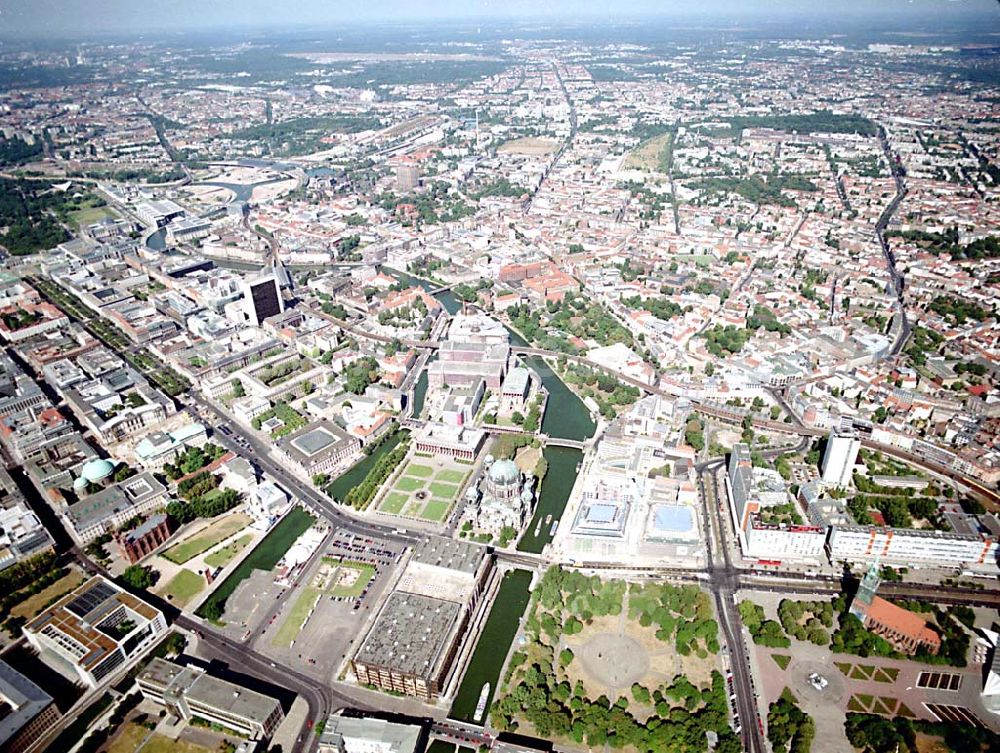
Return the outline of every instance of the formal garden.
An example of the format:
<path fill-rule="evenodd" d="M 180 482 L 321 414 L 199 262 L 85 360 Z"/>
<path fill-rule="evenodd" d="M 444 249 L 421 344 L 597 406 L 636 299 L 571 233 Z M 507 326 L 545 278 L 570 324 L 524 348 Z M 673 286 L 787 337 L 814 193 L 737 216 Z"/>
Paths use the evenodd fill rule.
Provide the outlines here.
<path fill-rule="evenodd" d="M 379 512 L 436 522 L 444 521 L 460 492 L 463 484 L 470 472 L 468 467 L 442 456 L 414 458 L 408 463 L 384 496 L 378 508 Z"/>

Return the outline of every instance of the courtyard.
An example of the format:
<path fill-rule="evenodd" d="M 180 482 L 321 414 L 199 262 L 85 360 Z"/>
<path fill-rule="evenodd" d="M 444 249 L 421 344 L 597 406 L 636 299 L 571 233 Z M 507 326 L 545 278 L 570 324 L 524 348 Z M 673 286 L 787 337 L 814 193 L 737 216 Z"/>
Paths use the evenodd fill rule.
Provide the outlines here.
<path fill-rule="evenodd" d="M 377 509 L 383 513 L 433 522 L 443 522 L 459 495 L 470 472 L 469 468 L 449 458 L 436 456 L 427 458 L 423 457 L 410 459 L 384 495 Z"/>

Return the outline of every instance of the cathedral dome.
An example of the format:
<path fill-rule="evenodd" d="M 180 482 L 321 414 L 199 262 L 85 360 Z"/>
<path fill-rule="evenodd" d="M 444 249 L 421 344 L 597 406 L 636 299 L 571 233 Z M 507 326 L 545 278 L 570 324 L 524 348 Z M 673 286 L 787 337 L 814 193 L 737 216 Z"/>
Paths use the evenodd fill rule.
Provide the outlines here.
<path fill-rule="evenodd" d="M 518 484 L 520 479 L 520 473 L 515 463 L 510 460 L 502 459 L 493 463 L 488 470 L 489 480 L 497 484 Z"/>

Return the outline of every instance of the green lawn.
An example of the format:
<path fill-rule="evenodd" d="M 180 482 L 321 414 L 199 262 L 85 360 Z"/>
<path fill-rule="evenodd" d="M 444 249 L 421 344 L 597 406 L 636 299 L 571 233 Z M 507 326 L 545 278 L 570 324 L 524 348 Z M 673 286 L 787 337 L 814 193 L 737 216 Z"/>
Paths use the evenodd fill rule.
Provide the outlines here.
<path fill-rule="evenodd" d="M 430 484 L 429 488 L 433 497 L 442 498 L 452 500 L 457 496 L 458 490 L 458 486 L 454 485 L 437 482 L 435 481 Z"/>
<path fill-rule="evenodd" d="M 466 475 L 466 472 L 452 469 L 446 469 L 438 472 L 435 477 L 435 481 L 458 485 L 462 483 Z"/>
<path fill-rule="evenodd" d="M 179 571 L 167 584 L 162 593 L 174 606 L 183 607 L 206 587 L 205 578 L 186 568 Z"/>
<path fill-rule="evenodd" d="M 380 511 L 392 514 L 399 514 L 409 498 L 409 494 L 394 491 L 387 494 L 379 508 Z"/>
<path fill-rule="evenodd" d="M 375 569 L 372 565 L 365 563 L 350 561 L 346 561 L 339 564 L 340 569 L 347 568 L 360 571 L 360 575 L 354 584 L 350 587 L 333 585 L 327 592 L 332 596 L 353 598 L 359 596 L 364 589 L 372 579 L 375 573 Z"/>
<path fill-rule="evenodd" d="M 117 217 L 116 213 L 108 207 L 88 207 L 69 213 L 69 222 L 80 225 L 88 225 L 99 221 L 107 217 Z"/>
<path fill-rule="evenodd" d="M 882 714 L 890 716 L 895 713 L 895 709 L 898 704 L 898 700 L 893 698 L 880 697 L 875 700 L 873 711 L 876 713 Z"/>
<path fill-rule="evenodd" d="M 782 670 L 786 669 L 792 658 L 788 655 L 776 654 L 771 654 L 772 659 Z"/>
<path fill-rule="evenodd" d="M 242 551 L 253 538 L 251 534 L 247 534 L 238 538 L 221 548 L 204 557 L 204 563 L 210 567 L 221 567 L 227 564 L 241 551 Z"/>
<path fill-rule="evenodd" d="M 423 488 L 425 480 L 408 476 L 403 476 L 399 478 L 394 486 L 394 489 L 405 492 L 412 492 Z"/>
<path fill-rule="evenodd" d="M 434 473 L 433 467 L 421 464 L 411 463 L 404 472 L 406 475 L 421 478 L 430 478 Z"/>
<path fill-rule="evenodd" d="M 850 675 L 851 679 L 869 680 L 874 672 L 874 667 L 869 665 L 862 665 L 855 665 Z"/>
<path fill-rule="evenodd" d="M 163 735 L 152 733 L 144 727 L 133 723 L 125 724 L 111 741 L 101 749 L 109 753 L 137 753 L 141 748 L 142 753 L 213 753 L 211 748 L 187 741 L 173 740 Z"/>
<path fill-rule="evenodd" d="M 322 594 L 316 589 L 307 586 L 297 598 L 293 604 L 290 611 L 272 641 L 272 645 L 285 648 L 290 647 L 298 635 L 310 612 L 315 606 Z"/>
<path fill-rule="evenodd" d="M 251 520 L 249 516 L 241 514 L 235 514 L 225 516 L 216 520 L 196 534 L 184 540 L 167 550 L 163 555 L 167 559 L 176 564 L 182 564 L 245 528 Z"/>
<path fill-rule="evenodd" d="M 420 517 L 427 520 L 439 521 L 443 520 L 447 513 L 450 506 L 450 501 L 446 501 L 435 499 L 431 499 L 426 504 L 423 510 L 420 514 Z"/>

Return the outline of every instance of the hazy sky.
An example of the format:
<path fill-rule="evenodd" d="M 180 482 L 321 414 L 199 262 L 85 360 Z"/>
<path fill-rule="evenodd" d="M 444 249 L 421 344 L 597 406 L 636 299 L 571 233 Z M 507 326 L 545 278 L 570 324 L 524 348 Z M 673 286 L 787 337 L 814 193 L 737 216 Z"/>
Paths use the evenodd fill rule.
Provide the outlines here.
<path fill-rule="evenodd" d="M 0 0 L 0 36 L 71 34 L 136 31 L 152 34 L 166 30 L 310 25 L 329 26 L 372 21 L 507 19 L 611 19 L 635 16 L 709 16 L 771 17 L 785 13 L 855 18 L 873 14 L 912 19 L 936 15 L 956 21 L 979 15 L 983 23 L 1000 25 L 1000 4 L 995 0 Z"/>

